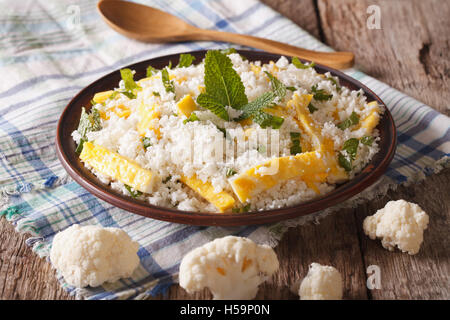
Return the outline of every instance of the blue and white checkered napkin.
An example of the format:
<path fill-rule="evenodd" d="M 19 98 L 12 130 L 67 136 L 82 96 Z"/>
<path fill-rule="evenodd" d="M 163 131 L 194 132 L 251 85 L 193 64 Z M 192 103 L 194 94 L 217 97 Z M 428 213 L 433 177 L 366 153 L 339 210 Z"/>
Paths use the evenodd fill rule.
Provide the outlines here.
<path fill-rule="evenodd" d="M 69 179 L 56 157 L 54 143 L 56 124 L 62 110 L 73 96 L 85 86 L 105 74 L 131 63 L 163 55 L 193 50 L 228 47 L 225 43 L 198 42 L 174 44 L 146 44 L 127 39 L 108 28 L 97 13 L 95 0 L 29 0 L 19 1 L 9 0 L 0 13 L 0 73 L 2 77 L 0 84 L 0 153 L 1 213 L 17 227 L 17 231 L 31 233 L 27 242 L 39 256 L 47 256 L 54 234 L 75 223 L 118 227 L 123 229 L 140 244 L 140 265 L 133 277 L 96 288 L 76 289 L 67 285 L 60 276 L 61 285 L 68 291 L 80 297 L 92 299 L 141 298 L 161 292 L 175 281 L 181 257 L 188 251 L 216 237 L 232 234 L 249 237 L 256 241 L 276 245 L 286 228 L 326 215 L 337 207 L 314 215 L 272 225 L 229 228 L 188 226 L 154 220 L 129 213 L 100 200 Z M 354 69 L 346 72 L 366 85 L 379 95 L 393 114 L 398 130 L 398 147 L 396 155 L 387 173 L 373 189 L 338 207 L 346 207 L 386 191 L 389 187 L 402 183 L 414 182 L 419 178 L 432 173 L 447 163 L 450 150 L 450 119 L 420 102 Z M 242 1 L 238 0 L 150 0 L 141 1 L 175 15 L 198 27 L 248 34 L 277 40 L 315 50 L 331 50 L 287 19 L 255 0 Z"/>

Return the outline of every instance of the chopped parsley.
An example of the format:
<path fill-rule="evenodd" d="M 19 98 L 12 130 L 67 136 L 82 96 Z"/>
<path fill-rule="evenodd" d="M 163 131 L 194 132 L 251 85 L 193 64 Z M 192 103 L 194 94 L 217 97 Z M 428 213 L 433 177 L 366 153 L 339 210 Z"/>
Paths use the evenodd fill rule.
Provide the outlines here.
<path fill-rule="evenodd" d="M 188 67 L 192 64 L 195 59 L 195 57 L 190 54 L 180 54 L 179 63 L 178 62 L 177 68 L 184 67 Z"/>
<path fill-rule="evenodd" d="M 133 190 L 133 188 L 128 185 L 125 184 L 124 186 L 131 196 L 132 198 L 136 198 L 140 196 L 141 194 L 142 196 L 142 192 L 141 192 L 137 190 Z"/>
<path fill-rule="evenodd" d="M 287 86 L 286 89 L 290 91 L 294 91 L 293 92 L 297 90 L 297 88 L 293 86 Z"/>
<path fill-rule="evenodd" d="M 158 96 L 159 98 L 160 94 L 160 93 L 156 91 L 154 91 L 152 92 L 154 96 Z"/>
<path fill-rule="evenodd" d="M 327 80 L 329 80 L 335 85 L 337 92 L 341 92 L 342 88 L 339 85 L 339 84 L 336 79 L 332 77 L 328 77 Z"/>
<path fill-rule="evenodd" d="M 322 89 L 317 89 L 317 84 L 311 87 L 311 91 L 313 94 L 313 98 L 318 101 L 326 101 L 330 100 L 333 96 L 333 95 L 326 92 L 326 90 Z"/>
<path fill-rule="evenodd" d="M 342 130 L 344 130 L 350 127 L 359 123 L 359 117 L 356 112 L 353 111 L 349 118 L 348 118 L 336 126 Z"/>

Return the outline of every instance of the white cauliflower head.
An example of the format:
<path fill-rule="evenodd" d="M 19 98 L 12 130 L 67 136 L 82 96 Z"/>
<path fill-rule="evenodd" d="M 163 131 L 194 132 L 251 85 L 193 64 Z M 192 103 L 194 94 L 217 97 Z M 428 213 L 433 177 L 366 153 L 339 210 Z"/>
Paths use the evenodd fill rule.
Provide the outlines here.
<path fill-rule="evenodd" d="M 234 299 L 240 300 L 249 299 L 253 299 L 256 295 L 258 290 L 258 286 L 279 269 L 279 263 L 277 257 L 273 249 L 266 245 L 258 245 L 249 239 L 235 236 L 227 236 L 210 242 L 189 252 L 182 260 L 180 265 L 179 280 L 181 286 L 189 293 L 201 290 L 206 287 L 210 289 L 215 299 L 225 300 Z"/>
<path fill-rule="evenodd" d="M 407 252 L 412 255 L 418 253 L 423 239 L 423 232 L 427 227 L 429 220 L 428 215 L 416 204 L 408 202 L 404 200 L 389 201 L 384 208 L 379 210 L 372 216 L 366 217 L 363 223 L 364 232 L 372 239 L 381 238 L 383 247 L 391 251 L 397 246 L 403 252 Z"/>
<path fill-rule="evenodd" d="M 50 259 L 54 267 L 59 270 L 67 283 L 73 286 L 80 287 L 84 287 L 88 286 L 95 287 L 100 285 L 105 282 L 113 282 L 121 278 L 130 277 L 133 272 L 139 264 L 139 259 L 137 252 L 139 247 L 138 243 L 131 240 L 127 233 L 120 229 L 116 228 L 106 228 L 91 225 L 82 227 L 76 224 L 59 233 L 54 237 L 50 254 Z"/>
<path fill-rule="evenodd" d="M 301 300 L 342 300 L 343 290 L 342 277 L 338 270 L 331 266 L 324 266 L 317 263 L 311 263 L 307 276 L 303 280 L 300 285 L 298 292 Z"/>

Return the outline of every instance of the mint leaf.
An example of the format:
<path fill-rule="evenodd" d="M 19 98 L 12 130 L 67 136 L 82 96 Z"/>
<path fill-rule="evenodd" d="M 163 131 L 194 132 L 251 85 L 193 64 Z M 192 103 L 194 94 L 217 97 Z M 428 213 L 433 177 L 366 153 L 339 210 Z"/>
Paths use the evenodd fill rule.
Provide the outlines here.
<path fill-rule="evenodd" d="M 152 140 L 148 137 L 146 137 L 142 138 L 142 140 L 144 149 L 145 151 L 148 147 L 152 146 L 151 141 Z"/>
<path fill-rule="evenodd" d="M 356 138 L 351 138 L 344 142 L 344 144 L 342 150 L 347 152 L 346 153 L 346 154 L 339 152 L 338 158 L 338 162 L 340 166 L 344 168 L 347 171 L 351 171 L 352 167 L 352 161 L 355 160 L 359 143 L 359 140 Z"/>
<path fill-rule="evenodd" d="M 200 120 L 196 114 L 195 113 L 191 113 L 189 117 L 183 121 L 183 124 L 187 124 L 185 123 L 190 122 L 199 121 Z"/>
<path fill-rule="evenodd" d="M 248 204 L 244 206 L 239 208 L 233 208 L 232 211 L 234 213 L 245 213 L 249 211 L 251 207 L 251 206 L 252 205 Z"/>
<path fill-rule="evenodd" d="M 349 118 L 348 118 L 336 126 L 342 130 L 344 130 L 350 127 L 359 123 L 359 116 L 354 112 L 353 111 Z"/>
<path fill-rule="evenodd" d="M 278 96 L 274 92 L 270 91 L 263 94 L 251 102 L 242 107 L 243 112 L 240 117 L 234 120 L 239 120 L 246 119 L 250 117 L 263 128 L 271 127 L 274 129 L 279 129 L 284 121 L 284 119 L 280 117 L 269 114 L 262 110 L 268 107 L 272 107 L 274 99 Z"/>
<path fill-rule="evenodd" d="M 302 153 L 302 149 L 300 143 L 300 133 L 298 132 L 290 132 L 291 142 L 292 140 L 292 145 L 290 148 L 290 153 L 291 155 L 295 155 L 299 153 Z"/>
<path fill-rule="evenodd" d="M 278 96 L 280 100 L 284 99 L 284 98 L 286 94 L 286 86 L 274 76 L 270 73 L 266 71 L 264 71 L 267 76 L 269 77 L 271 84 L 272 89 L 274 93 Z"/>
<path fill-rule="evenodd" d="M 157 69 L 153 68 L 152 66 L 148 66 L 146 70 L 146 77 L 150 77 L 155 73 L 157 72 Z"/>
<path fill-rule="evenodd" d="M 139 190 L 134 191 L 130 186 L 125 184 L 124 186 L 127 190 L 128 191 L 132 198 L 136 198 L 141 195 L 142 195 L 142 192 L 138 191 Z"/>
<path fill-rule="evenodd" d="M 162 81 L 165 88 L 166 92 L 171 92 L 175 93 L 175 89 L 173 81 L 170 80 L 169 75 L 167 68 L 165 68 L 161 71 Z"/>
<path fill-rule="evenodd" d="M 360 142 L 365 145 L 370 146 L 373 144 L 374 138 L 373 136 L 365 136 L 360 139 Z"/>
<path fill-rule="evenodd" d="M 318 101 L 325 101 L 330 100 L 333 96 L 332 94 L 328 94 L 325 89 L 317 89 L 317 84 L 311 87 L 311 90 L 313 94 L 313 98 Z"/>
<path fill-rule="evenodd" d="M 313 113 L 319 109 L 316 107 L 311 103 L 309 103 L 308 107 L 307 107 L 311 114 L 312 113 Z"/>
<path fill-rule="evenodd" d="M 230 177 L 236 174 L 238 172 L 232 168 L 227 168 L 226 172 L 226 176 L 229 177 Z"/>
<path fill-rule="evenodd" d="M 296 67 L 300 69 L 306 69 L 311 68 L 315 66 L 315 64 L 316 63 L 312 62 L 308 65 L 303 64 L 297 57 L 293 57 L 292 60 L 292 64 Z"/>
<path fill-rule="evenodd" d="M 286 87 L 286 89 L 292 91 L 296 91 L 297 89 L 297 88 L 293 86 L 290 86 Z"/>
<path fill-rule="evenodd" d="M 101 130 L 101 125 L 100 114 L 96 108 L 92 108 L 91 113 L 87 113 L 84 107 L 83 107 L 81 112 L 79 125 L 77 131 L 81 136 L 79 144 L 76 150 L 77 153 L 81 153 L 83 146 L 84 142 L 88 141 L 87 137 L 87 133 Z"/>
<path fill-rule="evenodd" d="M 205 76 L 204 78 L 206 94 L 218 103 L 224 107 L 229 106 L 235 109 L 239 109 L 249 102 L 245 93 L 245 88 L 238 74 L 233 68 L 231 60 L 225 55 L 216 50 L 211 50 L 207 52 L 205 59 Z"/>
<path fill-rule="evenodd" d="M 229 121 L 229 116 L 227 111 L 226 110 L 224 105 L 223 105 L 219 102 L 213 97 L 205 93 L 201 93 L 197 98 L 197 103 L 202 107 L 209 110 L 215 114 L 217 116 L 223 119 L 224 120 Z"/>
<path fill-rule="evenodd" d="M 122 79 L 124 83 L 124 90 L 120 90 L 120 94 L 121 93 L 125 95 L 129 98 L 131 99 L 135 99 L 137 97 L 136 96 L 134 92 L 135 89 L 140 89 L 141 87 L 135 82 L 133 78 L 134 76 L 131 70 L 127 68 L 125 68 L 120 70 L 120 72 Z"/>
<path fill-rule="evenodd" d="M 327 80 L 329 80 L 335 85 L 337 92 L 341 92 L 342 88 L 340 87 L 338 82 L 332 77 L 328 77 Z"/>
<path fill-rule="evenodd" d="M 195 57 L 190 54 L 180 54 L 179 62 L 177 66 L 177 68 L 182 67 L 188 67 L 192 64 L 195 59 Z"/>
<path fill-rule="evenodd" d="M 233 53 L 237 53 L 236 49 L 231 47 L 231 48 L 224 49 L 220 50 L 220 54 L 221 53 L 225 55 L 228 55 Z"/>

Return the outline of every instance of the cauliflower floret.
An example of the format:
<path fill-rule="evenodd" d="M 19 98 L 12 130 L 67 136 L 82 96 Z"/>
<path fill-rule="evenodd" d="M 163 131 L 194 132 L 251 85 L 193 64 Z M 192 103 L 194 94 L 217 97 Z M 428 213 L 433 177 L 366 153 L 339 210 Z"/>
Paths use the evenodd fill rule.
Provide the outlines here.
<path fill-rule="evenodd" d="M 208 287 L 216 300 L 242 299 L 253 299 L 256 295 L 258 290 L 258 286 L 279 269 L 279 263 L 277 257 L 273 249 L 266 245 L 258 245 L 249 239 L 235 236 L 227 236 L 210 242 L 189 252 L 181 262 L 179 276 L 180 286 L 184 288 L 189 294 L 202 289 Z"/>
<path fill-rule="evenodd" d="M 341 275 L 338 270 L 331 266 L 324 266 L 317 263 L 311 263 L 308 273 L 301 283 L 298 282 L 293 286 L 292 291 L 300 296 L 300 300 L 341 300 L 343 293 L 343 287 Z"/>
<path fill-rule="evenodd" d="M 54 237 L 50 254 L 50 259 L 54 267 L 59 270 L 67 283 L 73 286 L 80 287 L 84 287 L 88 286 L 95 287 L 100 285 L 105 282 L 114 282 L 121 278 L 130 277 L 133 272 L 139 264 L 139 258 L 137 254 L 139 246 L 137 242 L 132 241 L 128 235 L 122 230 L 117 228 L 106 228 L 91 225 L 82 227 L 76 224 L 59 233 Z"/>
<path fill-rule="evenodd" d="M 383 247 L 391 251 L 397 246 L 403 252 L 407 252 L 411 255 L 418 253 L 423 239 L 423 232 L 427 227 L 429 220 L 428 215 L 416 204 L 408 202 L 404 200 L 389 201 L 384 208 L 379 210 L 372 216 L 366 217 L 363 223 L 364 232 L 372 239 L 381 238 Z"/>

